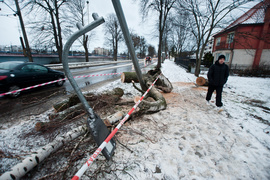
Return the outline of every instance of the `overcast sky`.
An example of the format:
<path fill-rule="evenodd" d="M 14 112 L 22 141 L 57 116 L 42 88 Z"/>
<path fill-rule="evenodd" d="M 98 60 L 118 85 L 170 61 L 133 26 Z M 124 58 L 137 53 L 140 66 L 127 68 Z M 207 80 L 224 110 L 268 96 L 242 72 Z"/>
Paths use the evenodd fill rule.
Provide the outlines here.
<path fill-rule="evenodd" d="M 142 23 L 141 19 L 141 15 L 139 5 L 139 1 L 135 2 L 132 0 L 120 0 L 126 19 L 129 29 L 132 29 L 137 35 L 145 37 L 148 44 L 155 46 L 157 52 L 158 40 L 156 37 L 156 31 L 154 31 L 154 25 L 157 15 L 158 14 L 152 13 L 149 14 L 148 21 Z M 0 45 L 20 45 L 19 36 L 20 38 L 20 26 L 19 22 L 18 17 L 13 16 L 14 12 L 7 7 L 4 3 L 0 2 L 0 9 L 1 7 L 0 16 Z M 95 12 L 102 16 L 106 19 L 109 14 L 114 13 L 114 9 L 111 0 L 89 0 L 90 16 L 90 22 L 94 21 L 93 20 L 91 14 Z M 95 39 L 91 41 L 89 48 L 90 52 L 96 47 L 104 47 L 109 49 L 109 46 L 104 46 L 104 23 L 95 29 L 96 34 Z M 257 3 L 258 3 L 258 0 L 254 0 L 257 2 L 247 5 L 245 9 L 239 10 L 239 12 L 235 14 L 235 17 L 239 17 L 247 10 Z M 120 46 L 120 53 L 127 50 L 123 43 Z M 22 10 L 23 17 L 25 22 L 27 22 L 27 19 L 24 14 L 24 10 Z M 31 34 L 28 34 L 29 41 L 31 47 Z M 14 4 L 10 4 L 11 8 L 16 9 Z M 8 0 L 4 1 L 8 3 Z M 10 0 L 9 0 L 11 2 L 15 2 Z M 77 48 L 73 46 L 72 48 Z"/>
<path fill-rule="evenodd" d="M 157 48 L 158 39 L 154 38 L 153 31 L 154 27 L 152 21 L 147 21 L 143 24 L 141 20 L 141 15 L 140 15 L 138 2 L 134 2 L 133 0 L 120 0 L 126 19 L 129 28 L 131 29 L 140 36 L 145 36 L 147 43 L 152 45 Z M 13 16 L 14 12 L 4 4 L 5 3 L 0 2 L 0 9 L 1 7 L 0 16 L 0 45 L 20 45 L 19 36 L 20 38 L 20 26 L 19 22 L 18 17 Z M 89 0 L 89 6 L 90 22 L 94 21 L 91 15 L 94 12 L 98 13 L 99 16 L 103 16 L 105 19 L 110 13 L 114 13 L 114 9 L 111 0 Z M 90 44 L 90 50 L 94 50 L 94 47 L 104 47 L 104 24 L 95 29 L 96 35 L 95 39 Z M 31 47 L 31 36 L 32 35 L 28 34 L 29 41 Z M 28 20 L 24 16 L 24 11 L 22 10 L 23 17 L 25 22 Z M 15 5 L 10 4 L 11 8 L 16 9 Z M 122 51 L 125 49 L 123 44 L 122 46 Z"/>

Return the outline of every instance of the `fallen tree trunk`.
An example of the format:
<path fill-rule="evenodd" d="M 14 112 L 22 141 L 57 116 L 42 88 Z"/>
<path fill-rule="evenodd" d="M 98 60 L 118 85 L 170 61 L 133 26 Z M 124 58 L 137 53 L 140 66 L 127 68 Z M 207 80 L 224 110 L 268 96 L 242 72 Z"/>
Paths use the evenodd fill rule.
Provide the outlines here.
<path fill-rule="evenodd" d="M 161 90 L 166 93 L 170 93 L 172 91 L 173 87 L 170 81 L 162 74 L 159 73 L 159 71 L 149 71 L 148 73 L 143 75 L 143 79 L 145 80 L 149 79 L 150 76 L 152 76 L 154 77 L 150 79 L 154 81 L 157 77 L 160 74 L 159 78 L 156 83 L 155 86 L 157 88 Z M 131 83 L 132 81 L 136 83 L 138 80 L 137 76 L 135 72 L 123 72 L 121 75 L 121 82 L 126 83 Z"/>
<path fill-rule="evenodd" d="M 196 80 L 196 84 L 200 86 L 208 86 L 208 80 L 203 77 L 198 77 Z"/>
<path fill-rule="evenodd" d="M 150 87 L 155 79 L 159 76 L 159 78 L 156 83 L 149 92 L 147 96 L 147 97 L 151 97 L 155 100 L 153 101 L 142 100 L 142 101 L 139 106 L 141 112 L 155 112 L 161 110 L 166 109 L 167 105 L 166 101 L 162 94 L 157 90 L 157 88 L 161 90 L 166 93 L 171 92 L 173 88 L 173 87 L 169 80 L 162 74 L 160 70 L 152 70 L 148 71 L 148 73 L 143 75 L 143 79 L 147 86 Z M 121 81 L 124 82 L 129 83 L 133 81 L 136 82 L 137 78 L 136 73 L 134 72 L 123 72 L 121 76 Z M 144 92 L 138 88 L 134 85 L 135 88 L 140 91 Z"/>
<path fill-rule="evenodd" d="M 161 90 L 166 93 L 170 93 L 172 91 L 173 87 L 170 81 L 162 74 L 161 74 L 155 85 L 156 87 L 157 88 Z"/>
<path fill-rule="evenodd" d="M 133 81 L 137 83 L 138 82 L 139 82 L 137 75 L 135 72 L 125 72 L 121 74 L 121 82 L 124 83 L 131 83 Z"/>
<path fill-rule="evenodd" d="M 79 103 L 80 101 L 78 97 L 76 96 L 78 95 L 73 95 L 71 96 L 67 99 L 59 103 L 54 104 L 53 107 L 55 111 L 56 112 L 60 112 L 66 109 Z M 86 94 L 85 97 L 87 101 L 93 101 L 97 99 L 97 97 L 95 95 L 91 94 Z"/>
<path fill-rule="evenodd" d="M 54 129 L 58 128 L 68 123 L 70 119 L 83 115 L 85 111 L 82 104 L 76 95 L 74 95 L 69 98 L 68 99 L 61 102 L 53 105 L 55 112 L 49 114 L 49 117 L 50 121 L 48 122 L 37 122 L 35 126 L 36 131 L 47 132 Z M 94 110 L 98 110 L 108 106 L 114 105 L 122 97 L 124 93 L 123 89 L 119 88 L 114 88 L 114 89 L 106 91 L 104 93 L 97 95 L 91 94 L 93 93 L 85 94 L 84 95 L 87 101 Z"/>
<path fill-rule="evenodd" d="M 105 125 L 107 126 L 111 126 L 120 120 L 124 117 L 124 113 L 122 111 L 118 111 L 120 112 L 117 112 L 107 117 L 104 121 Z"/>
<path fill-rule="evenodd" d="M 48 115 L 50 120 L 49 122 L 37 122 L 35 125 L 35 130 L 38 131 L 44 132 L 55 128 L 60 127 L 65 124 L 63 121 L 74 118 L 84 113 L 84 111 L 82 103 L 79 103 L 75 105 L 60 112 L 51 114 Z"/>
<path fill-rule="evenodd" d="M 105 95 L 113 97 L 114 102 L 115 101 L 119 100 L 119 98 L 123 96 L 124 92 L 123 89 L 119 88 L 115 88 L 113 89 L 105 92 L 101 95 L 95 95 L 92 93 L 86 94 L 84 95 L 87 101 L 90 102 L 98 100 L 98 98 L 100 98 Z M 80 101 L 77 95 L 72 95 L 72 96 L 65 100 L 59 103 L 54 104 L 53 107 L 55 110 L 55 112 L 60 112 L 73 106 L 79 103 Z"/>
<path fill-rule="evenodd" d="M 83 111 L 83 107 L 82 103 L 79 103 L 66 109 L 60 112 L 54 113 L 53 114 L 49 114 L 49 119 L 52 120 L 56 121 L 63 120 L 65 119 L 74 117 L 75 112 L 80 111 L 80 112 Z"/>
<path fill-rule="evenodd" d="M 81 135 L 87 132 L 87 128 L 85 126 L 81 126 L 77 128 L 76 129 L 69 132 L 65 135 L 64 136 L 60 136 L 54 140 L 54 141 L 48 144 L 44 147 L 35 152 L 29 157 L 25 159 L 20 163 L 11 168 L 11 171 L 3 173 L 0 178 L 1 179 L 5 180 L 10 179 L 19 179 L 32 169 L 52 153 L 59 149 L 62 146 L 70 141 L 75 139 Z"/>

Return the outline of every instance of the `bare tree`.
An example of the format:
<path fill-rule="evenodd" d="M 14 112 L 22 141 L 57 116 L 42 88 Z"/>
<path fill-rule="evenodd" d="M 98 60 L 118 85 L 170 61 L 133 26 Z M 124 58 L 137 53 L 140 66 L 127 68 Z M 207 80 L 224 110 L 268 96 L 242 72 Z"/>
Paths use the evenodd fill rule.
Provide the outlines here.
<path fill-rule="evenodd" d="M 171 31 L 170 30 L 169 37 L 169 43 L 170 49 L 171 49 L 175 52 L 172 54 L 176 55 L 180 55 L 183 51 L 189 51 L 191 50 L 189 44 L 192 43 L 193 39 L 191 37 L 192 35 L 190 31 L 187 19 L 188 19 L 188 15 L 186 12 L 177 10 L 175 14 L 169 18 L 169 23 Z"/>
<path fill-rule="evenodd" d="M 110 14 L 107 18 L 105 25 L 105 33 L 106 37 L 105 38 L 108 43 L 112 46 L 113 52 L 113 57 L 114 61 L 117 61 L 117 57 L 119 42 L 123 40 L 123 36 L 120 25 L 119 24 L 118 20 L 115 14 Z"/>
<path fill-rule="evenodd" d="M 65 3 L 67 1 L 63 0 L 39 0 L 31 1 L 33 0 L 29 0 L 24 2 L 25 4 L 29 9 L 29 14 L 33 15 L 35 19 L 32 24 L 32 28 L 37 31 L 34 39 L 37 40 L 44 42 L 42 43 L 51 44 L 53 40 L 57 50 L 59 58 L 59 61 L 62 62 L 62 54 L 63 48 L 61 20 L 61 12 L 60 10 Z"/>
<path fill-rule="evenodd" d="M 196 53 L 196 65 L 195 76 L 199 76 L 200 70 L 201 61 L 203 57 L 203 53 L 206 46 L 212 34 L 214 29 L 218 27 L 225 18 L 228 18 L 230 13 L 237 8 L 242 5 L 251 1 L 249 0 L 233 0 L 229 1 L 213 0 L 178 0 L 176 4 L 177 4 L 177 8 L 182 9 L 188 12 L 191 17 L 189 22 L 191 29 L 192 33 L 196 39 L 197 48 Z"/>
<path fill-rule="evenodd" d="M 158 62 L 157 67 L 158 69 L 161 68 L 161 55 L 162 51 L 163 37 L 167 19 L 168 16 L 170 11 L 177 0 L 140 0 L 141 8 L 141 10 L 143 18 L 147 16 L 150 10 L 158 12 L 158 26 L 159 36 L 158 55 Z"/>
<path fill-rule="evenodd" d="M 84 0 L 72 0 L 74 1 L 69 1 L 68 6 L 69 10 L 69 14 L 68 15 L 69 19 L 72 23 L 73 24 L 79 23 L 83 26 L 85 26 L 87 21 L 86 20 L 86 12 L 87 14 L 86 5 L 86 1 Z M 83 45 L 85 52 L 86 63 L 87 62 L 89 62 L 89 56 L 88 58 L 89 53 L 88 50 L 89 42 L 94 33 L 92 32 L 93 33 L 84 34 L 82 38 L 77 40 Z M 89 3 L 87 0 L 87 4 Z"/>

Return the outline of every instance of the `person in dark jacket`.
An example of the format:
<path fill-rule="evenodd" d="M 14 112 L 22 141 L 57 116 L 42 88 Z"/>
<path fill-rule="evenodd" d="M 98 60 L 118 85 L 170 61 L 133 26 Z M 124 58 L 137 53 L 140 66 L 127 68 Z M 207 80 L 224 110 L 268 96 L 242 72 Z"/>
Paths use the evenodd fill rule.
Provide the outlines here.
<path fill-rule="evenodd" d="M 223 106 L 222 99 L 222 93 L 224 84 L 226 83 L 229 75 L 229 67 L 224 63 L 225 59 L 225 57 L 224 55 L 220 55 L 217 61 L 210 67 L 207 75 L 209 84 L 208 85 L 208 90 L 207 94 L 206 99 L 208 102 L 210 100 L 214 91 L 215 89 L 216 91 L 216 106 L 219 107 Z"/>

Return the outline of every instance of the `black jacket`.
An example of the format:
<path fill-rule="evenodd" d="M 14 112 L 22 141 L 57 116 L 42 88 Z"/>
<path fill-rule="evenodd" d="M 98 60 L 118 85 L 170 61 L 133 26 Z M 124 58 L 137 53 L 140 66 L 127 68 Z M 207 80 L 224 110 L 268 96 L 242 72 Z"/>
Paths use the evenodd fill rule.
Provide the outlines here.
<path fill-rule="evenodd" d="M 218 86 L 223 86 L 227 81 L 229 74 L 229 68 L 225 63 L 221 64 L 217 61 L 209 68 L 209 70 L 207 76 L 208 77 L 209 85 Z"/>

